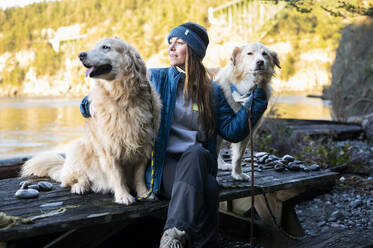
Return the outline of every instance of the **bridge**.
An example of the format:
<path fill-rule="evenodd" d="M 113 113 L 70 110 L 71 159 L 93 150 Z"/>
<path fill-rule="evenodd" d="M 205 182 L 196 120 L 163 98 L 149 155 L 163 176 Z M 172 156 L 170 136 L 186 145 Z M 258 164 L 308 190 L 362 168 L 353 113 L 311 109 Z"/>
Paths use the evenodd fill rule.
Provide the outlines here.
<path fill-rule="evenodd" d="M 246 41 L 261 40 L 269 30 L 271 30 L 280 18 L 282 9 L 286 6 L 286 2 L 277 0 L 234 0 L 214 8 L 209 8 L 209 22 L 214 25 L 225 25 L 242 36 Z"/>

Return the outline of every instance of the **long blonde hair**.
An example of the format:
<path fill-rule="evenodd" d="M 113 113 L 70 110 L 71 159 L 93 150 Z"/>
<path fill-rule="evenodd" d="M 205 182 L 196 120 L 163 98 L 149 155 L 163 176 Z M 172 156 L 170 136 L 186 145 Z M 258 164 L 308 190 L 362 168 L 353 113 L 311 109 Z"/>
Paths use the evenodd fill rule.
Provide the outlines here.
<path fill-rule="evenodd" d="M 198 120 L 203 123 L 205 129 L 210 137 L 214 133 L 215 127 L 215 121 L 213 109 L 213 99 L 212 94 L 213 86 L 209 75 L 201 60 L 195 52 L 188 46 L 187 47 L 186 51 L 185 70 L 186 75 L 185 82 L 183 92 L 185 98 L 189 101 L 191 100 L 197 104 L 199 113 Z"/>

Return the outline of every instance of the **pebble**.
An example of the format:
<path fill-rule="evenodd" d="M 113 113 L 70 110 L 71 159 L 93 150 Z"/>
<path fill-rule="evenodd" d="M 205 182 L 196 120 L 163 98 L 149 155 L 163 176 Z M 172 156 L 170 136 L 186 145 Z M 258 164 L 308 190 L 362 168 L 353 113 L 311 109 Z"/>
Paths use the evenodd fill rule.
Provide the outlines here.
<path fill-rule="evenodd" d="M 268 154 L 267 152 L 257 152 L 255 155 L 255 157 L 261 157 L 265 155 L 269 155 Z"/>
<path fill-rule="evenodd" d="M 292 171 L 299 171 L 301 168 L 299 164 L 294 162 L 289 162 L 286 167 L 287 168 Z"/>
<path fill-rule="evenodd" d="M 325 221 L 320 221 L 317 225 L 320 227 L 324 226 L 326 223 Z"/>
<path fill-rule="evenodd" d="M 351 202 L 350 206 L 353 208 L 358 208 L 358 207 L 362 206 L 363 202 L 360 200 L 353 200 L 355 201 Z"/>
<path fill-rule="evenodd" d="M 289 155 L 284 155 L 282 158 L 282 160 L 285 160 L 289 162 L 293 162 L 295 159 L 293 156 Z"/>
<path fill-rule="evenodd" d="M 316 171 L 320 169 L 320 166 L 317 164 L 313 164 L 308 167 L 311 171 Z"/>
<path fill-rule="evenodd" d="M 284 171 L 285 167 L 283 164 L 277 163 L 277 165 L 276 163 L 274 167 L 275 171 L 280 172 Z"/>
<path fill-rule="evenodd" d="M 290 162 L 288 160 L 280 159 L 279 161 L 284 164 L 288 164 Z"/>
<path fill-rule="evenodd" d="M 40 189 L 40 191 L 49 191 L 53 189 L 53 184 L 49 182 L 45 181 L 41 181 L 37 183 L 39 184 L 38 185 Z"/>
<path fill-rule="evenodd" d="M 268 157 L 268 155 L 265 155 L 263 156 L 258 159 L 258 163 L 265 163 L 265 162 Z"/>
<path fill-rule="evenodd" d="M 15 194 L 16 197 L 22 199 L 26 199 L 37 198 L 39 194 L 39 191 L 34 189 L 19 189 Z"/>
<path fill-rule="evenodd" d="M 19 185 L 21 189 L 25 189 L 29 186 L 28 185 L 32 184 L 28 181 L 21 181 L 19 184 Z"/>
<path fill-rule="evenodd" d="M 344 216 L 342 212 L 338 210 L 334 211 L 331 215 L 333 217 L 337 219 L 342 218 Z"/>
<path fill-rule="evenodd" d="M 31 184 L 27 186 L 27 189 L 34 189 L 39 191 L 39 185 L 37 184 Z"/>

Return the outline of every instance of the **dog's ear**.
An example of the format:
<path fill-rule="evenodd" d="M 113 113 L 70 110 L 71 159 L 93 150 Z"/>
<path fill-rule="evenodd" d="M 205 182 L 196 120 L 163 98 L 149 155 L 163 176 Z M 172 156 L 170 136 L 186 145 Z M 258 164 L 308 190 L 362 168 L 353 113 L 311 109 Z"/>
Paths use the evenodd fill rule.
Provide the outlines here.
<path fill-rule="evenodd" d="M 281 69 L 280 63 L 277 53 L 273 51 L 271 51 L 270 54 L 272 58 L 275 65 L 276 66 Z"/>
<path fill-rule="evenodd" d="M 146 67 L 145 63 L 140 55 L 134 50 L 130 49 L 129 54 L 131 58 L 132 61 L 131 62 L 132 65 L 134 70 L 138 73 L 142 74 L 146 74 Z"/>
<path fill-rule="evenodd" d="M 231 60 L 234 67 L 236 65 L 237 57 L 241 52 L 242 50 L 243 49 L 239 47 L 235 47 L 232 53 L 232 55 Z"/>

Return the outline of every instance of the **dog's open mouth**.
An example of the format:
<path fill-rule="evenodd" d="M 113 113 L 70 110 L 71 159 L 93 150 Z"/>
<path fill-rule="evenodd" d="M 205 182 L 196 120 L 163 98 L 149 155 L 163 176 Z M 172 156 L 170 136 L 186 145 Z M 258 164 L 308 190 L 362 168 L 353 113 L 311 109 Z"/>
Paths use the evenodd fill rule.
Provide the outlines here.
<path fill-rule="evenodd" d="M 88 67 L 87 71 L 85 72 L 85 76 L 88 77 L 93 77 L 104 74 L 108 73 L 112 70 L 112 66 L 109 64 L 103 64 L 105 65 L 97 66 L 85 66 Z"/>

